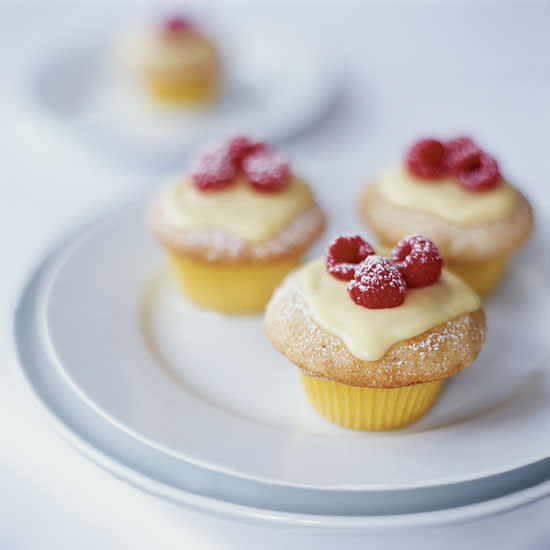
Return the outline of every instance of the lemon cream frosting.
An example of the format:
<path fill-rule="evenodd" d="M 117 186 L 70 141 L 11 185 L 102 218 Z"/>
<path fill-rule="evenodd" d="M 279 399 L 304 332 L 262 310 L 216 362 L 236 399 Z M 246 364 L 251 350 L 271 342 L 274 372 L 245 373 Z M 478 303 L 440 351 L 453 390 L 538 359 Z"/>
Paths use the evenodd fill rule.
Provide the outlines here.
<path fill-rule="evenodd" d="M 304 300 L 317 324 L 342 340 L 350 353 L 360 360 L 372 361 L 378 359 L 395 343 L 418 335 L 438 325 L 479 308 L 481 299 L 456 276 L 444 269 L 436 284 L 421 288 L 409 288 L 404 303 L 397 307 L 381 309 L 369 309 L 354 303 L 347 293 L 347 282 L 336 279 L 327 272 L 323 259 L 318 259 L 301 268 L 298 273 L 298 281 Z"/>
<path fill-rule="evenodd" d="M 426 181 L 416 177 L 409 172 L 404 165 L 400 165 L 390 169 L 380 177 L 377 183 L 377 187 L 381 195 L 388 201 L 399 207 L 427 212 L 450 222 L 464 225 L 495 221 L 504 218 L 511 213 L 515 203 L 517 193 L 513 187 L 503 180 L 494 190 L 474 193 L 463 188 L 455 179 L 448 177 L 432 181 Z"/>
<path fill-rule="evenodd" d="M 180 37 L 168 37 L 161 31 L 151 33 L 144 33 L 143 35 L 130 37 L 123 46 L 121 54 L 123 58 L 128 64 L 148 68 L 171 70 L 185 68 L 192 68 L 209 62 L 213 59 L 217 59 L 217 51 L 215 46 L 206 38 L 195 32 L 189 32 Z"/>
<path fill-rule="evenodd" d="M 296 176 L 292 176 L 286 188 L 282 191 L 275 193 L 260 192 L 253 189 L 244 180 L 239 179 L 228 188 L 214 192 L 203 192 L 196 188 L 188 178 L 181 178 L 166 189 L 162 201 L 162 205 L 167 222 L 175 228 L 184 231 L 219 230 L 232 234 L 250 243 L 256 243 L 266 241 L 286 226 L 299 214 L 312 204 L 313 198 L 310 188 L 305 182 Z"/>

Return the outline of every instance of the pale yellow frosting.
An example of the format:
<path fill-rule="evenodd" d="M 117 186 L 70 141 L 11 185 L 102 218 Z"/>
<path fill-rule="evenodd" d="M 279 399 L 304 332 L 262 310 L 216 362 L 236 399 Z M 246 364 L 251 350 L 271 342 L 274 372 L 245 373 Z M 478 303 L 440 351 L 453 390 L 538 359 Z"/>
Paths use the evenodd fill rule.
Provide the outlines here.
<path fill-rule="evenodd" d="M 126 40 L 122 47 L 121 54 L 126 64 L 139 68 L 170 70 L 177 70 L 185 68 L 191 69 L 209 62 L 218 55 L 217 50 L 212 42 L 196 31 L 190 31 L 178 37 L 167 37 L 162 30 L 156 31 L 133 36 Z"/>
<path fill-rule="evenodd" d="M 218 230 L 232 234 L 250 243 L 256 243 L 266 241 L 286 226 L 313 202 L 313 197 L 309 186 L 298 177 L 292 176 L 287 187 L 280 192 L 270 193 L 256 191 L 242 179 L 237 180 L 233 185 L 223 190 L 212 192 L 203 192 L 197 189 L 188 178 L 180 178 L 166 188 L 162 201 L 164 214 L 168 223 L 177 229 L 185 231 Z"/>
<path fill-rule="evenodd" d="M 404 302 L 399 307 L 380 309 L 369 309 L 354 303 L 347 292 L 347 282 L 332 277 L 326 270 L 324 260 L 319 259 L 309 263 L 298 271 L 298 280 L 304 300 L 317 324 L 341 340 L 352 355 L 361 360 L 372 361 L 378 359 L 395 343 L 418 335 L 442 323 L 480 308 L 480 298 L 456 276 L 444 269 L 438 282 L 430 286 L 417 289 L 408 289 Z"/>
<path fill-rule="evenodd" d="M 513 187 L 503 180 L 498 187 L 490 191 L 476 193 L 463 188 L 454 178 L 444 178 L 433 181 L 427 181 L 414 177 L 402 164 L 391 168 L 378 179 L 377 186 L 380 193 L 385 199 L 399 207 L 427 212 L 450 222 L 464 225 L 495 221 L 504 218 L 510 214 L 515 204 L 517 193 Z"/>

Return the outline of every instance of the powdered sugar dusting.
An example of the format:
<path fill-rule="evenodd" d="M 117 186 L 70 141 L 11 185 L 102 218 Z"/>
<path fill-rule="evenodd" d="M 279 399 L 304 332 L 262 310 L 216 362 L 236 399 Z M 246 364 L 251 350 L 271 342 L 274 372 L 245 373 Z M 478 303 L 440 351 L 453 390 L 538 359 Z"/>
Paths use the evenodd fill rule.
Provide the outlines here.
<path fill-rule="evenodd" d="M 440 278 L 443 261 L 439 251 L 434 243 L 422 235 L 417 233 L 404 238 L 392 249 L 392 259 L 402 275 L 408 287 L 415 288 L 434 284 Z"/>
<path fill-rule="evenodd" d="M 287 185 L 290 177 L 290 163 L 286 158 L 269 150 L 262 150 L 246 157 L 243 162 L 243 170 L 250 184 L 256 189 L 262 191 L 280 191 Z"/>
<path fill-rule="evenodd" d="M 189 172 L 190 177 L 194 184 L 200 189 L 204 191 L 217 190 L 230 184 L 236 176 L 236 172 L 233 161 L 228 151 L 225 147 L 218 147 L 206 151 L 198 157 L 192 165 Z"/>
<path fill-rule="evenodd" d="M 367 291 L 369 287 L 376 286 L 381 289 L 385 289 L 388 287 L 396 288 L 402 291 L 407 289 L 397 269 L 393 266 L 389 260 L 380 256 L 373 255 L 367 257 L 359 270 L 353 283 L 363 291 Z"/>
<path fill-rule="evenodd" d="M 219 230 L 181 231 L 172 228 L 162 219 L 162 212 L 151 225 L 162 240 L 169 239 L 171 247 L 178 249 L 185 253 L 211 261 L 237 262 L 250 260 L 269 261 L 288 255 L 300 253 L 307 248 L 320 232 L 324 225 L 324 216 L 317 205 L 313 205 L 307 208 L 278 233 L 267 241 L 256 243 L 250 243 L 232 234 Z M 159 231 L 159 223 L 163 224 Z"/>
<path fill-rule="evenodd" d="M 297 366 L 311 375 L 339 381 L 351 385 L 375 387 L 396 387 L 440 379 L 454 374 L 471 363 L 478 353 L 485 338 L 485 326 L 470 315 L 463 315 L 415 337 L 396 344 L 389 349 L 383 357 L 374 361 L 363 361 L 352 355 L 341 340 L 320 327 L 314 320 L 308 306 L 304 302 L 296 275 L 291 275 L 275 293 L 266 310 L 265 324 L 266 330 L 275 347 Z"/>
<path fill-rule="evenodd" d="M 365 259 L 363 263 L 356 272 L 354 278 L 349 282 L 347 287 L 349 295 L 355 303 L 364 307 L 377 309 L 397 306 L 403 302 L 407 289 L 404 281 L 399 271 L 388 259 L 375 255 L 370 255 Z"/>
<path fill-rule="evenodd" d="M 508 254 L 523 243 L 532 231 L 533 217 L 528 201 L 519 192 L 513 191 L 516 199 L 511 212 L 501 219 L 466 225 L 450 222 L 430 213 L 397 206 L 388 201 L 375 183 L 365 188 L 361 196 L 360 209 L 363 216 L 379 236 L 386 242 L 398 242 L 413 229 L 435 242 L 443 257 L 450 261 L 483 261 Z"/>

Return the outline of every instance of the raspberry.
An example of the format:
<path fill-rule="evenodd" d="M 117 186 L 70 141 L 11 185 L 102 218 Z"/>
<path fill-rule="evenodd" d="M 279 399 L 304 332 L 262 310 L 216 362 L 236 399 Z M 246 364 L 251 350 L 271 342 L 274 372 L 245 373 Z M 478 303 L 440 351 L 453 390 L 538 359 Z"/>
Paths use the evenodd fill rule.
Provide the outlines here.
<path fill-rule="evenodd" d="M 443 262 L 438 249 L 433 242 L 421 235 L 411 235 L 398 243 L 392 250 L 392 260 L 397 268 L 400 272 L 408 287 L 413 288 L 428 286 L 435 283 L 440 278 Z"/>
<path fill-rule="evenodd" d="M 178 35 L 186 31 L 190 30 L 192 26 L 191 22 L 188 18 L 181 16 L 173 16 L 166 19 L 163 23 L 163 30 L 170 35 Z"/>
<path fill-rule="evenodd" d="M 235 136 L 228 141 L 227 146 L 228 151 L 234 162 L 240 165 L 245 158 L 251 154 L 268 149 L 267 148 L 267 144 L 263 141 L 255 140 L 246 136 Z"/>
<path fill-rule="evenodd" d="M 480 151 L 476 159 L 463 168 L 457 175 L 460 184 L 471 191 L 480 192 L 492 190 L 498 186 L 501 176 L 496 160 L 485 152 Z"/>
<path fill-rule="evenodd" d="M 414 175 L 424 179 L 437 179 L 446 175 L 448 171 L 446 160 L 445 147 L 440 141 L 433 139 L 423 139 L 416 142 L 408 151 L 406 157 L 406 164 L 410 172 Z"/>
<path fill-rule="evenodd" d="M 470 138 L 464 137 L 460 137 L 447 141 L 445 144 L 447 155 L 447 163 L 449 170 L 452 175 L 456 176 L 464 170 L 471 166 L 475 165 L 478 161 L 481 150 Z"/>
<path fill-rule="evenodd" d="M 354 277 L 356 270 L 367 256 L 374 254 L 373 248 L 358 235 L 343 235 L 334 240 L 329 246 L 327 251 L 325 260 L 327 271 L 336 279 L 349 281 Z"/>
<path fill-rule="evenodd" d="M 206 152 L 195 161 L 190 170 L 190 176 L 193 183 L 200 191 L 208 192 L 220 190 L 225 188 L 232 184 L 236 174 L 235 166 L 228 152 L 225 148 L 218 148 Z"/>
<path fill-rule="evenodd" d="M 389 308 L 398 306 L 404 301 L 406 292 L 406 285 L 398 269 L 388 260 L 379 256 L 371 255 L 366 258 L 363 263 L 356 272 L 354 278 L 347 284 L 347 291 L 354 302 L 359 305 L 371 309 Z"/>
<path fill-rule="evenodd" d="M 290 176 L 290 166 L 288 161 L 283 157 L 268 150 L 261 150 L 246 157 L 242 163 L 242 167 L 248 181 L 253 188 L 259 191 L 266 192 L 275 192 L 280 191 L 285 188 L 288 183 Z"/>

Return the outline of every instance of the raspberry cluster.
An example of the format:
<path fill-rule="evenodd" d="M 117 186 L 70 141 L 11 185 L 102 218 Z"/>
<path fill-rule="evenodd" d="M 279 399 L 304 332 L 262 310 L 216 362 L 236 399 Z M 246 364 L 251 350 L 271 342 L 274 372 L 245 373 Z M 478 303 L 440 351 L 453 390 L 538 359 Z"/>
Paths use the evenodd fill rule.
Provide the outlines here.
<path fill-rule="evenodd" d="M 449 175 L 457 179 L 460 184 L 467 189 L 476 192 L 490 191 L 498 186 L 501 176 L 498 165 L 494 158 L 484 151 L 468 137 L 459 137 L 443 142 L 430 138 L 417 141 L 408 151 L 406 157 L 406 164 L 409 171 L 416 176 L 428 180 L 435 180 Z"/>
<path fill-rule="evenodd" d="M 392 249 L 391 260 L 377 256 L 370 244 L 357 235 L 344 235 L 337 238 L 329 245 L 325 259 L 326 270 L 336 279 L 348 281 L 347 290 L 350 297 L 357 304 L 370 309 L 389 308 L 399 306 L 405 299 L 407 288 L 418 288 L 434 284 L 440 278 L 443 262 L 439 251 L 433 242 L 421 235 L 416 234 L 405 238 Z"/>
<path fill-rule="evenodd" d="M 184 16 L 178 15 L 174 15 L 165 19 L 162 23 L 162 30 L 169 36 L 178 36 L 194 28 L 190 19 Z"/>
<path fill-rule="evenodd" d="M 287 159 L 271 150 L 265 142 L 252 139 L 245 136 L 234 136 L 223 146 L 206 152 L 198 158 L 192 166 L 190 172 L 192 183 L 203 192 L 218 191 L 224 189 L 234 182 L 237 175 L 241 174 L 254 189 L 261 192 L 269 193 L 282 191 L 288 184 L 290 177 L 290 165 Z"/>

